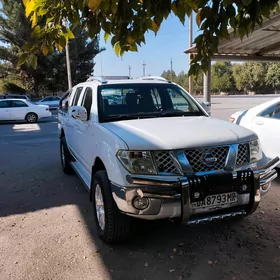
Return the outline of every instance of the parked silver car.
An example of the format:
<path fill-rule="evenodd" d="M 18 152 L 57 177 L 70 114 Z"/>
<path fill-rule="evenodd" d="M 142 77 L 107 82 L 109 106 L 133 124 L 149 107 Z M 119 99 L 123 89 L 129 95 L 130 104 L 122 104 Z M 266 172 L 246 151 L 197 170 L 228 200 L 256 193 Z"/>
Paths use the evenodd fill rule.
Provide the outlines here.
<path fill-rule="evenodd" d="M 36 103 L 36 104 L 41 105 L 48 105 L 50 109 L 57 109 L 59 107 L 60 97 L 58 96 L 48 96 L 46 97 L 41 100 L 37 102 Z"/>

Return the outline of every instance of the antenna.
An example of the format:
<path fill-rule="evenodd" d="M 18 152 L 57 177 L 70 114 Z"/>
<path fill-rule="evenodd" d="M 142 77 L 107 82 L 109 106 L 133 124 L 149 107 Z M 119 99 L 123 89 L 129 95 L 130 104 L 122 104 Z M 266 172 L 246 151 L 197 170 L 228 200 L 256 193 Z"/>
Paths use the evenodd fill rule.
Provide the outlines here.
<path fill-rule="evenodd" d="M 173 66 L 172 57 L 170 62 L 171 66 L 170 64 L 171 68 L 170 67 L 171 71 L 171 81 L 173 81 Z"/>
<path fill-rule="evenodd" d="M 144 60 L 142 64 L 143 68 L 143 75 L 145 78 L 145 70 L 146 64 Z"/>

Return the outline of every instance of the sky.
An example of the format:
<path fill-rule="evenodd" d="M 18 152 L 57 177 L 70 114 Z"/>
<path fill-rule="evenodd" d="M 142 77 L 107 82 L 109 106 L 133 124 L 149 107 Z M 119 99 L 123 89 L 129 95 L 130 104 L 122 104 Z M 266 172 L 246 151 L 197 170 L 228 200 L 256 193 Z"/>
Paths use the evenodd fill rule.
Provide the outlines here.
<path fill-rule="evenodd" d="M 169 70 L 171 66 L 171 57 L 173 64 L 173 69 L 177 74 L 182 71 L 187 72 L 189 68 L 189 56 L 183 52 L 189 48 L 189 21 L 187 17 L 184 26 L 177 17 L 172 14 L 162 24 L 157 36 L 151 31 L 145 35 L 146 42 L 147 43 L 138 48 L 138 52 L 126 52 L 122 58 L 117 57 L 111 44 L 110 39 L 105 44 L 104 37 L 104 33 L 101 34 L 100 39 L 100 47 L 106 47 L 105 51 L 97 55 L 94 60 L 96 64 L 94 68 L 94 76 L 103 76 L 129 75 L 129 64 L 131 67 L 131 77 L 138 77 L 143 75 L 143 60 L 145 63 L 145 74 L 147 75 L 160 76 L 164 70 Z M 195 22 L 195 15 L 193 18 L 193 41 L 198 34 L 198 28 Z"/>

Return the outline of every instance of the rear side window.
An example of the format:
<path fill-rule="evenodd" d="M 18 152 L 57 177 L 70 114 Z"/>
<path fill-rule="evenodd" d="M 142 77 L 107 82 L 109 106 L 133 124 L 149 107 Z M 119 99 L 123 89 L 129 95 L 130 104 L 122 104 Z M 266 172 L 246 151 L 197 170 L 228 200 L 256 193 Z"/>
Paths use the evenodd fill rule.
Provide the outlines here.
<path fill-rule="evenodd" d="M 9 108 L 10 106 L 10 101 L 0 101 L 0 108 Z"/>
<path fill-rule="evenodd" d="M 78 101 L 82 92 L 83 88 L 84 87 L 78 87 L 74 95 L 74 96 L 71 106 L 76 106 L 78 103 Z"/>
<path fill-rule="evenodd" d="M 24 102 L 19 100 L 17 101 L 11 101 L 12 108 L 13 107 L 28 107 L 28 105 Z"/>
<path fill-rule="evenodd" d="M 82 106 L 86 108 L 88 117 L 88 121 L 90 118 L 90 116 L 92 104 L 92 90 L 89 86 L 88 88 L 86 88 L 84 96 L 82 103 Z"/>

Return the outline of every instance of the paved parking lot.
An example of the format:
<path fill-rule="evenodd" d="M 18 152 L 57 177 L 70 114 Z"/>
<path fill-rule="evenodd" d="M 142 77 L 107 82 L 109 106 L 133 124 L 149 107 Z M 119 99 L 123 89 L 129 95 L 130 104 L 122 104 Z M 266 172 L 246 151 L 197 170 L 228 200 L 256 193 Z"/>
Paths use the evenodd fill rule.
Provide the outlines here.
<path fill-rule="evenodd" d="M 280 223 L 280 179 L 275 180 L 271 191 L 264 198 L 258 211 L 253 215 L 242 220 L 225 221 L 203 225 L 189 227 L 185 226 L 177 226 L 170 222 L 147 222 L 141 221 L 133 226 L 133 238 L 124 245 L 111 247 L 103 244 L 98 240 L 92 222 L 92 210 L 88 195 L 77 176 L 65 176 L 60 169 L 59 147 L 56 119 L 54 115 L 50 120 L 36 124 L 0 124 L 0 280 L 43 279 L 153 279 L 188 279 L 195 280 L 206 279 L 255 280 L 280 279 L 280 241 L 279 237 Z M 227 119 L 235 111 L 248 108 L 264 101 L 266 98 L 214 98 L 212 116 Z"/>

